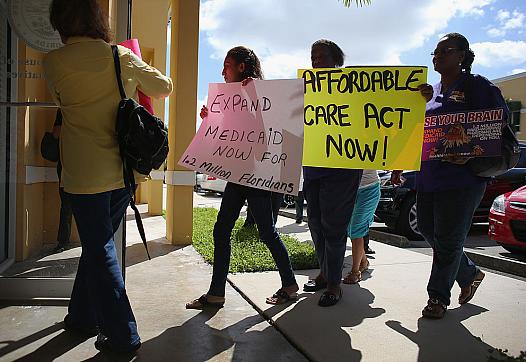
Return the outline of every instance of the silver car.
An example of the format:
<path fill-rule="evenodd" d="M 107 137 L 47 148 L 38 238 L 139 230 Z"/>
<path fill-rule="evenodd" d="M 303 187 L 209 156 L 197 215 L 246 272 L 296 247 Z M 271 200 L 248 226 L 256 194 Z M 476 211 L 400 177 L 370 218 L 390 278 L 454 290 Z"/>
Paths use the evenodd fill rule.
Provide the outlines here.
<path fill-rule="evenodd" d="M 196 173 L 196 182 L 197 190 L 208 192 L 216 192 L 222 194 L 225 189 L 227 181 L 208 175 L 200 173 Z"/>

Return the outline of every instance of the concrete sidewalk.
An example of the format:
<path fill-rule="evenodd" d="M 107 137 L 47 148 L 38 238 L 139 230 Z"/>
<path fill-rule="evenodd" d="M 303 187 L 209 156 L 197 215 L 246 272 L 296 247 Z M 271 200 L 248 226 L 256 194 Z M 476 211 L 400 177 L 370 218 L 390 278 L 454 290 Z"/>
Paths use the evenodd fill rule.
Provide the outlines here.
<path fill-rule="evenodd" d="M 165 237 L 165 220 L 161 217 L 147 217 L 142 220 L 147 233 L 149 248 L 152 260 L 148 261 L 134 221 L 127 221 L 127 263 L 126 286 L 136 319 L 143 344 L 134 360 L 141 361 L 306 361 L 305 357 L 295 348 L 244 299 L 228 283 L 226 289 L 227 307 L 216 311 L 185 310 L 185 303 L 207 292 L 211 277 L 211 268 L 192 247 L 177 248 L 169 244 Z M 44 305 L 20 305 L 0 304 L 0 361 L 116 361 L 115 356 L 107 356 L 98 352 L 93 345 L 95 338 L 85 339 L 76 337 L 64 331 L 62 321 L 68 309 L 63 303 L 51 303 Z"/>
<path fill-rule="evenodd" d="M 330 308 L 319 308 L 317 303 L 321 293 L 301 293 L 299 301 L 285 308 L 277 308 L 264 304 L 264 298 L 280 284 L 277 272 L 242 274 L 231 275 L 230 280 L 250 300 L 311 360 L 322 361 L 485 361 L 494 349 L 507 349 L 510 355 L 518 356 L 521 350 L 526 350 L 524 327 L 526 323 L 526 282 L 489 272 L 473 300 L 461 308 L 456 301 L 459 291 L 458 285 L 454 287 L 452 293 L 452 303 L 444 319 L 436 321 L 423 319 L 420 313 L 427 300 L 426 286 L 431 266 L 431 257 L 422 254 L 371 241 L 376 252 L 369 272 L 364 274 L 364 280 L 357 285 L 343 285 L 344 294 L 341 302 Z M 299 229 L 305 224 L 297 225 L 290 219 L 280 218 L 279 226 L 282 231 L 287 230 L 304 240 L 309 236 L 307 231 L 292 232 L 295 227 Z M 298 282 L 302 284 L 318 272 L 314 271 L 296 271 Z M 350 246 L 349 242 L 346 260 L 347 271 L 351 266 Z"/>
<path fill-rule="evenodd" d="M 191 247 L 177 248 L 168 244 L 164 238 L 164 218 L 148 217 L 143 219 L 153 260 L 147 261 L 134 222 L 128 221 L 127 290 L 134 309 L 143 343 L 134 360 L 155 361 L 302 361 L 307 360 L 322 361 L 486 361 L 492 348 L 508 349 L 511 356 L 526 349 L 524 330 L 526 323 L 526 283 L 489 272 L 471 304 L 460 307 L 454 302 L 443 320 L 431 321 L 420 319 L 420 312 L 427 299 L 425 288 L 431 264 L 429 256 L 378 243 L 371 242 L 376 253 L 371 261 L 371 269 L 359 285 L 344 285 L 343 300 L 331 309 L 316 306 L 320 293 L 302 293 L 299 301 L 291 305 L 271 306 L 264 303 L 265 298 L 275 292 L 280 283 L 277 272 L 235 274 L 228 277 L 236 289 L 227 285 L 227 301 L 224 308 L 216 312 L 189 311 L 184 308 L 184 303 L 206 292 L 211 276 L 211 269 Z M 0 360 L 47 361 L 113 360 L 95 351 L 93 345 L 94 339 L 81 340 L 63 332 L 61 321 L 66 312 L 65 306 L 23 306 L 3 305 L 0 310 Z M 306 224 L 296 225 L 293 220 L 281 217 L 277 223 L 281 232 L 295 235 L 304 242 L 311 239 Z M 317 271 L 296 271 L 300 286 Z M 273 328 L 251 305 L 251 303 L 278 327 Z M 452 300 L 456 299 L 459 289 L 455 287 Z"/>

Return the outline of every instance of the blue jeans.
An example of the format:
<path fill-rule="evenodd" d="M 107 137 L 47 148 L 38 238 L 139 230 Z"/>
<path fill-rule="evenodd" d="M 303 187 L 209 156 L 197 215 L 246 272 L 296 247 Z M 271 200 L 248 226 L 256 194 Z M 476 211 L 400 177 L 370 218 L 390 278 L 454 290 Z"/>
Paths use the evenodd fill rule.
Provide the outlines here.
<path fill-rule="evenodd" d="M 469 187 L 437 192 L 417 192 L 417 215 L 418 229 L 433 249 L 433 260 L 431 273 L 427 288 L 429 298 L 435 298 L 446 305 L 450 305 L 451 289 L 456 279 L 461 289 L 471 284 L 479 270 L 463 251 L 463 246 L 472 223 L 472 217 L 484 194 L 486 183 L 479 183 Z"/>
<path fill-rule="evenodd" d="M 321 273 L 330 285 L 339 285 L 341 281 L 343 265 L 347 241 L 347 228 L 353 212 L 357 191 L 363 170 L 349 170 L 348 174 L 344 177 L 337 175 L 333 177 L 328 176 L 316 179 L 305 179 L 303 189 L 307 204 L 308 225 L 315 247 Z"/>
<path fill-rule="evenodd" d="M 296 217 L 295 215 L 296 221 L 303 221 L 304 198 L 304 196 L 303 191 L 299 191 L 298 196 L 295 197 L 295 203 Z"/>
<path fill-rule="evenodd" d="M 274 224 L 276 224 L 282 202 L 283 202 L 284 194 L 275 192 L 271 192 L 272 205 L 273 219 Z M 247 213 L 246 219 L 244 223 L 244 227 L 249 227 L 255 225 L 256 223 L 250 207 L 247 207 L 246 213 Z"/>
<path fill-rule="evenodd" d="M 82 252 L 68 309 L 68 319 L 72 325 L 84 328 L 91 328 L 98 326 L 101 333 L 108 337 L 115 349 L 127 349 L 140 341 L 134 316 L 126 293 L 121 271 L 117 259 L 113 236 L 120 224 L 130 200 L 129 194 L 125 188 L 96 194 L 68 194 L 79 233 L 82 246 Z"/>
<path fill-rule="evenodd" d="M 214 241 L 214 260 L 212 281 L 208 293 L 210 295 L 222 297 L 225 295 L 225 286 L 229 268 L 231 249 L 231 234 L 237 219 L 246 200 L 256 223 L 261 241 L 265 243 L 272 255 L 278 269 L 283 287 L 287 287 L 296 284 L 295 278 L 287 250 L 280 237 L 275 227 L 273 216 L 271 192 L 228 182 L 225 189 L 213 233 Z"/>
<path fill-rule="evenodd" d="M 70 243 L 71 230 L 72 218 L 72 214 L 71 205 L 68 194 L 65 193 L 63 187 L 59 188 L 60 201 L 61 199 L 59 226 L 57 238 L 58 244 L 59 246 L 66 245 Z"/>

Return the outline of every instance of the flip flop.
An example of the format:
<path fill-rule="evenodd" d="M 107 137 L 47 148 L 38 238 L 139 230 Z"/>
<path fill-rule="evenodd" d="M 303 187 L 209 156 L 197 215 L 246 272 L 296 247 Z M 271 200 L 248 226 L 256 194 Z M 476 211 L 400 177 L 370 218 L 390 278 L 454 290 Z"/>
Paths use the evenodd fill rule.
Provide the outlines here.
<path fill-rule="evenodd" d="M 477 275 L 470 286 L 469 285 L 470 290 L 468 294 L 463 298 L 462 297 L 462 292 L 459 298 L 459 304 L 463 305 L 464 304 L 468 303 L 473 297 L 476 291 L 480 285 L 485 276 L 485 274 L 481 271 L 479 271 Z"/>
<path fill-rule="evenodd" d="M 218 309 L 223 308 L 224 304 L 224 302 L 211 302 L 207 300 L 207 296 L 206 295 L 202 295 L 202 296 L 186 304 L 186 309 L 196 309 L 201 310 L 207 308 L 213 308 Z"/>
<path fill-rule="evenodd" d="M 286 303 L 292 301 L 296 301 L 298 296 L 297 293 L 288 294 L 285 290 L 280 288 L 279 290 L 270 297 L 265 299 L 267 304 L 278 305 Z"/>

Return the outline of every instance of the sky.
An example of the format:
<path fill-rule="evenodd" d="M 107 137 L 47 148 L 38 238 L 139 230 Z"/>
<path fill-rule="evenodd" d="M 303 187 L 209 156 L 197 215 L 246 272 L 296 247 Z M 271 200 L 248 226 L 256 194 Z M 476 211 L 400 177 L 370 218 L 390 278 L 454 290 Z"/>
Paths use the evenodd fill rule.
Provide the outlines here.
<path fill-rule="evenodd" d="M 295 78 L 297 69 L 310 67 L 310 47 L 313 42 L 322 38 L 331 40 L 338 44 L 346 54 L 345 65 L 428 65 L 428 83 L 433 84 L 439 82 L 439 76 L 433 69 L 430 54 L 442 36 L 450 32 L 458 32 L 467 37 L 476 57 L 471 72 L 483 75 L 490 80 L 526 71 L 526 0 L 372 0 L 371 5 L 359 7 L 353 4 L 347 9 L 341 0 L 201 0 L 200 21 L 198 111 L 206 102 L 208 83 L 223 82 L 221 74 L 224 57 L 227 51 L 234 46 L 243 45 L 253 49 L 261 61 L 265 79 L 278 79 Z"/>

